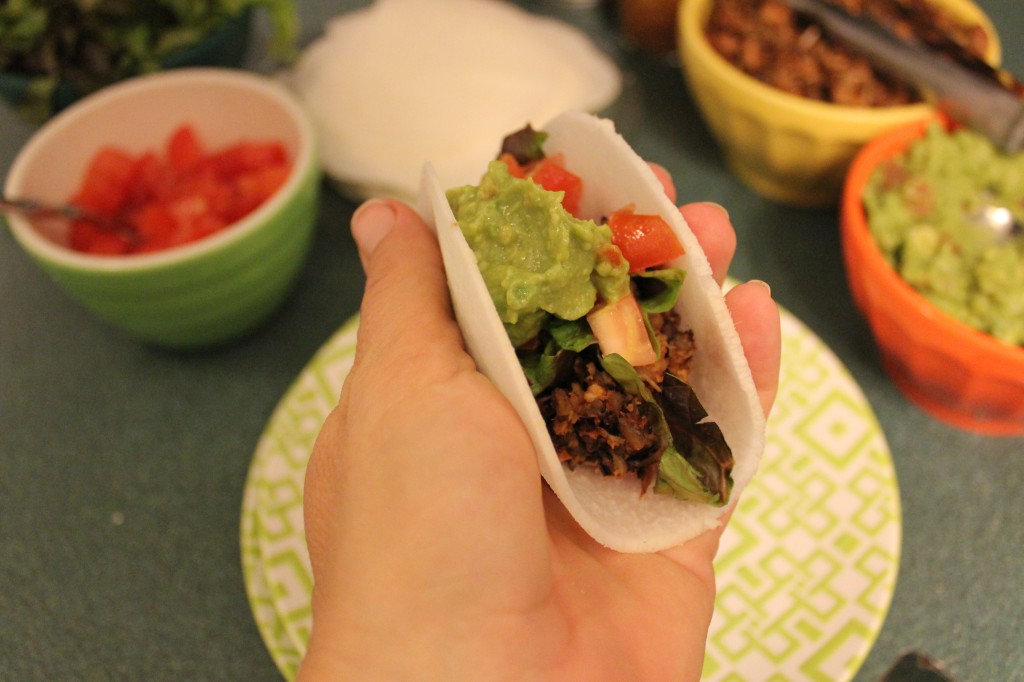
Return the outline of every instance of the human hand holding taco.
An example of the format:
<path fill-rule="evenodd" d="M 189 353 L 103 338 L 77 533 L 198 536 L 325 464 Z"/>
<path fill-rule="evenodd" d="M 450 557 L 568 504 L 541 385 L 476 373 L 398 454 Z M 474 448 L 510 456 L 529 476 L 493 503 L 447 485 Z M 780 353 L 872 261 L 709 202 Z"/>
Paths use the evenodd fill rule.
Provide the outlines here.
<path fill-rule="evenodd" d="M 315 579 L 313 602 L 314 627 L 300 679 L 339 679 L 349 672 L 364 677 L 415 679 L 593 678 L 697 680 L 714 597 L 712 562 L 722 525 L 670 550 L 646 554 L 623 554 L 607 549 L 584 532 L 549 489 L 539 485 L 539 467 L 532 442 L 508 401 L 478 372 L 451 313 L 444 270 L 435 237 L 412 210 L 403 204 L 377 201 L 364 205 L 353 219 L 353 230 L 367 274 L 357 357 L 338 406 L 325 424 L 310 461 L 305 491 L 306 530 Z M 779 343 L 778 314 L 765 286 L 750 282 L 734 288 L 725 296 L 765 412 L 770 408 L 777 384 Z M 721 284 L 736 244 L 726 214 L 716 206 L 698 203 L 681 209 Z"/>

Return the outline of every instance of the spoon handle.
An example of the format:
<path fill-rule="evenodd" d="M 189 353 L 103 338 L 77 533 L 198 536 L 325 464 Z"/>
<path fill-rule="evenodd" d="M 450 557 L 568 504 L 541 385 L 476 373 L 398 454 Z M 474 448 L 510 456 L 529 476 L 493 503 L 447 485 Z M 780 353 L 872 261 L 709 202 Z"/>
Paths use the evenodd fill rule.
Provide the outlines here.
<path fill-rule="evenodd" d="M 116 233 L 133 244 L 139 243 L 140 237 L 132 225 L 128 221 L 100 215 L 71 204 L 50 204 L 31 199 L 0 196 L 0 213 L 15 212 L 31 218 L 56 218 L 68 220 L 85 219 L 102 228 Z"/>
<path fill-rule="evenodd" d="M 55 205 L 45 204 L 35 200 L 29 199 L 11 198 L 0 196 L 0 211 L 6 212 L 11 211 L 20 213 L 29 217 L 43 218 L 48 217 L 55 217 L 67 219 L 74 219 L 88 216 L 85 212 L 73 205 Z"/>

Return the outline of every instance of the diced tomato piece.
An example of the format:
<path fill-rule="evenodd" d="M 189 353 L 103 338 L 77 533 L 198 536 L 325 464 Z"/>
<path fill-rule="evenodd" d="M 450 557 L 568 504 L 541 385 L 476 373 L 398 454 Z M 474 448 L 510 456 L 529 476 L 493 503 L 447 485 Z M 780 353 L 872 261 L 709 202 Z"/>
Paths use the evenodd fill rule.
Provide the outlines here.
<path fill-rule="evenodd" d="M 210 208 L 206 198 L 197 193 L 180 197 L 168 205 L 168 209 L 175 221 L 177 231 L 181 232 L 183 239 L 188 239 L 191 235 L 194 223 L 209 212 Z"/>
<path fill-rule="evenodd" d="M 288 165 L 278 165 L 246 173 L 238 177 L 236 183 L 236 214 L 240 217 L 249 213 L 271 196 L 287 179 L 290 169 Z"/>
<path fill-rule="evenodd" d="M 160 239 L 174 231 L 176 224 L 175 218 L 164 204 L 153 202 L 145 205 L 134 214 L 132 222 L 138 234 L 143 240 Z"/>
<path fill-rule="evenodd" d="M 611 214 L 608 220 L 608 225 L 612 233 L 612 241 L 618 247 L 629 264 L 631 273 L 641 272 L 651 267 L 663 265 L 683 254 L 684 249 L 672 228 L 658 215 L 635 214 L 633 206 L 628 206 Z"/>
<path fill-rule="evenodd" d="M 221 230 L 231 222 L 213 213 L 207 213 L 196 216 L 191 225 L 188 238 L 189 241 L 195 241 L 211 235 Z"/>
<path fill-rule="evenodd" d="M 149 238 L 137 245 L 132 253 L 150 253 L 162 251 L 185 243 L 184 241 L 177 239 L 173 233 L 166 233 L 155 237 Z"/>
<path fill-rule="evenodd" d="M 526 176 L 526 170 L 512 154 L 508 153 L 502 153 L 498 159 L 505 163 L 509 170 L 511 176 L 522 179 Z"/>
<path fill-rule="evenodd" d="M 122 150 L 110 146 L 100 149 L 90 162 L 86 170 L 83 183 L 78 193 L 72 198 L 72 202 L 81 207 L 105 215 L 111 215 L 117 212 L 125 202 L 134 172 L 135 160 L 133 156 Z"/>
<path fill-rule="evenodd" d="M 192 126 L 187 124 L 178 127 L 171 135 L 167 142 L 167 155 L 169 163 L 174 170 L 181 171 L 187 170 L 199 162 L 204 157 L 204 150 L 197 134 Z"/>
<path fill-rule="evenodd" d="M 167 170 L 157 154 L 151 150 L 139 156 L 136 160 L 132 174 L 132 179 L 128 191 L 127 201 L 131 204 L 138 205 L 146 201 L 155 194 L 158 187 L 167 183 L 165 177 Z"/>
<path fill-rule="evenodd" d="M 284 145 L 278 142 L 257 143 L 253 142 L 241 142 L 230 146 L 210 156 L 208 161 L 219 176 L 234 176 L 249 171 L 258 170 L 269 166 L 287 163 L 288 155 Z"/>
<path fill-rule="evenodd" d="M 120 255 L 128 253 L 131 245 L 121 236 L 103 228 L 88 220 L 77 220 L 72 223 L 69 235 L 69 244 L 73 250 L 99 255 Z"/>
<path fill-rule="evenodd" d="M 205 166 L 196 166 L 189 174 L 178 177 L 163 193 L 163 200 L 169 203 L 174 203 L 184 200 L 192 200 L 198 198 L 204 202 L 204 210 L 222 215 L 226 215 L 231 211 L 234 204 L 234 190 L 230 179 L 221 179 L 212 168 Z"/>
<path fill-rule="evenodd" d="M 555 155 L 543 158 L 527 172 L 527 176 L 546 190 L 563 192 L 562 206 L 572 215 L 577 216 L 583 188 L 581 178 L 566 169 L 560 155 Z"/>
<path fill-rule="evenodd" d="M 598 254 L 601 260 L 616 268 L 622 264 L 624 258 L 620 249 L 613 244 L 608 244 L 601 248 Z"/>
<path fill-rule="evenodd" d="M 108 231 L 102 231 L 95 235 L 90 248 L 91 252 L 98 255 L 122 255 L 130 252 L 130 246 L 127 241 L 119 236 Z"/>
<path fill-rule="evenodd" d="M 210 213 L 224 219 L 226 223 L 232 222 L 237 218 L 232 214 L 235 204 L 235 191 L 230 182 L 222 180 L 215 180 L 202 185 L 199 190 L 209 206 Z"/>
<path fill-rule="evenodd" d="M 263 193 L 263 200 L 269 199 L 287 180 L 291 169 L 289 165 L 279 164 L 262 169 L 258 173 L 259 183 Z"/>

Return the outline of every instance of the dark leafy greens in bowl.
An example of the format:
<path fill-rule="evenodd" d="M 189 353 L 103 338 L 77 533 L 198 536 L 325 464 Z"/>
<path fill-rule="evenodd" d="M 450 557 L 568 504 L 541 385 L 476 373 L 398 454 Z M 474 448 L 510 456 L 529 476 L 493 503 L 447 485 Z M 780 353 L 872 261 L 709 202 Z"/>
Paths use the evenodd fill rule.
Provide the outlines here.
<path fill-rule="evenodd" d="M 129 76 L 180 66 L 239 66 L 246 50 L 251 13 L 256 7 L 268 11 L 274 33 L 273 48 L 277 57 L 291 58 L 298 24 L 292 0 L 211 0 L 203 3 L 190 0 L 21 0 L 0 4 L 0 93 L 31 120 L 42 120 L 86 94 Z"/>

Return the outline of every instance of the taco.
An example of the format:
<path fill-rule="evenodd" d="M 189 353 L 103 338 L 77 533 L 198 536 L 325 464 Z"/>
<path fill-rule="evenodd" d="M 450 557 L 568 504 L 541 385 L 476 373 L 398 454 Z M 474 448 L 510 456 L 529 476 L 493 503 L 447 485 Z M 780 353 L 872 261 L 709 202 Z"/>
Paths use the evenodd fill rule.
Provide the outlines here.
<path fill-rule="evenodd" d="M 429 163 L 424 168 L 420 210 L 438 233 L 455 314 L 469 350 L 479 368 L 513 404 L 531 435 L 543 477 L 583 529 L 601 544 L 622 552 L 651 552 L 672 547 L 716 525 L 756 469 L 764 444 L 764 421 L 753 380 L 721 291 L 699 244 L 651 169 L 616 131 L 611 121 L 579 112 L 567 112 L 536 131 L 529 127 L 507 138 L 497 159 L 489 164 L 478 185 L 443 189 Z"/>

